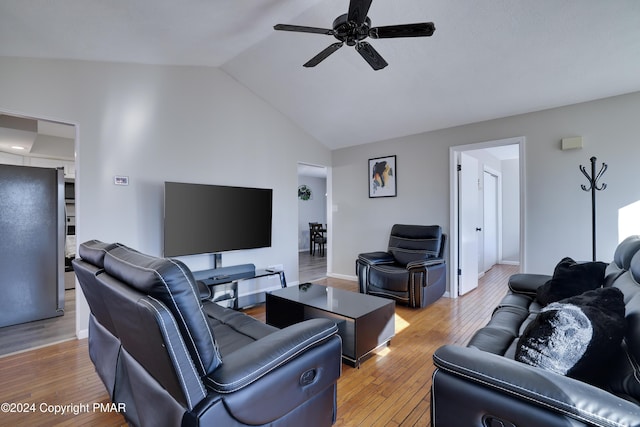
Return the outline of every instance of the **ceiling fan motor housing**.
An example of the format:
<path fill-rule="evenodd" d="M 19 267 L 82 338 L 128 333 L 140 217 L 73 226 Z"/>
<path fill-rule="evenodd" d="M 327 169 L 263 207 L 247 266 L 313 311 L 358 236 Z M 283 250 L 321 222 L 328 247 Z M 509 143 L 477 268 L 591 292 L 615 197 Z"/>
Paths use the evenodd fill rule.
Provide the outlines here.
<path fill-rule="evenodd" d="M 334 20 L 333 25 L 334 34 L 335 38 L 345 43 L 349 46 L 353 46 L 355 45 L 369 36 L 369 32 L 371 25 L 371 21 L 367 16 L 362 24 L 358 25 L 356 22 L 348 20 L 348 14 L 344 14 L 339 16 Z"/>

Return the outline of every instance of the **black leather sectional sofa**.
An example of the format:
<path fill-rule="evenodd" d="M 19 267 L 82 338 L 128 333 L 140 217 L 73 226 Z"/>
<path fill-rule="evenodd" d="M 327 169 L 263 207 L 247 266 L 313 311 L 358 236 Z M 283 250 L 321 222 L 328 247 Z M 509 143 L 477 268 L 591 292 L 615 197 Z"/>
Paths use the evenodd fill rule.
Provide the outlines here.
<path fill-rule="evenodd" d="M 590 351 L 595 342 L 590 341 L 578 362 L 582 363 L 592 356 L 594 362 L 578 376 L 568 369 L 564 375 L 548 366 L 522 362 L 523 343 L 543 346 L 549 342 L 539 337 L 530 342 L 531 332 L 539 332 L 543 311 L 547 315 L 561 305 L 542 305 L 540 299 L 549 288 L 546 283 L 557 277 L 558 266 L 552 275 L 517 274 L 511 277 L 507 294 L 494 312 L 488 324 L 476 332 L 466 347 L 447 345 L 437 349 L 433 358 L 436 369 L 433 376 L 432 391 L 432 425 L 438 427 L 483 426 L 525 427 L 556 426 L 640 426 L 640 289 L 640 236 L 632 236 L 620 243 L 615 252 L 613 262 L 603 267 L 602 288 L 580 295 L 582 299 L 598 294 L 619 298 L 620 307 L 624 306 L 619 324 L 606 326 L 601 347 L 595 353 Z M 575 353 L 578 347 L 573 344 L 547 353 L 556 358 L 564 350 Z M 558 300 L 557 304 L 580 304 L 581 299 Z M 605 301 L 588 308 L 600 312 L 609 303 Z M 597 324 L 587 322 L 595 337 Z M 618 327 L 622 331 L 618 341 L 613 338 Z M 561 337 L 560 342 L 571 340 L 572 336 L 568 334 Z M 570 333 L 577 333 L 578 328 L 573 328 Z"/>
<path fill-rule="evenodd" d="M 282 425 L 329 426 L 336 420 L 336 384 L 341 372 L 341 341 L 334 322 L 323 319 L 309 320 L 281 330 L 267 325 L 249 316 L 220 306 L 207 300 L 208 289 L 198 285 L 189 269 L 180 261 L 149 256 L 119 244 L 109 244 L 91 240 L 79 246 L 79 258 L 73 261 L 75 271 L 91 311 L 89 322 L 89 349 L 90 357 L 113 402 L 124 403 L 126 421 L 135 426 L 206 426 Z"/>

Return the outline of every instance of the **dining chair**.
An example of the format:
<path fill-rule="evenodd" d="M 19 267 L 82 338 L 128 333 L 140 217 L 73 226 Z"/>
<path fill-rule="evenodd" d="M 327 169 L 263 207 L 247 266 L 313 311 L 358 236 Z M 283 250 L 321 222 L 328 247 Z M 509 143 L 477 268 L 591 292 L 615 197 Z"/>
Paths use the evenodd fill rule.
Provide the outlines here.
<path fill-rule="evenodd" d="M 324 256 L 325 250 L 325 246 L 327 242 L 327 239 L 325 235 L 326 230 L 321 223 L 313 222 L 315 223 L 309 223 L 310 229 L 310 254 L 315 256 L 316 247 L 317 245 L 319 252 L 320 256 Z"/>

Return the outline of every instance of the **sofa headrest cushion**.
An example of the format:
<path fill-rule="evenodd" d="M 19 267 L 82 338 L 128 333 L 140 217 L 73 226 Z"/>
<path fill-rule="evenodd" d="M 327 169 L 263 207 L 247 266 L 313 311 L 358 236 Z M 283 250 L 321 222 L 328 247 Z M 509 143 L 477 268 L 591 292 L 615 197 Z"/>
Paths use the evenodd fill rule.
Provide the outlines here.
<path fill-rule="evenodd" d="M 640 252 L 637 252 L 633 257 L 631 260 L 629 270 L 633 279 L 636 283 L 640 283 Z"/>
<path fill-rule="evenodd" d="M 208 374 L 217 368 L 221 363 L 220 355 L 212 332 L 209 327 L 201 305 L 198 288 L 191 272 L 183 263 L 177 260 L 150 256 L 121 245 L 106 254 L 104 264 L 106 273 L 140 292 L 159 300 L 167 306 L 172 313 L 179 327 L 186 344 L 189 348 L 197 368 L 202 375 Z"/>
<path fill-rule="evenodd" d="M 621 242 L 617 247 L 614 254 L 613 261 L 620 269 L 627 270 L 630 268 L 632 258 L 640 249 L 640 236 L 636 235 L 628 237 Z"/>
<path fill-rule="evenodd" d="M 536 292 L 536 298 L 540 304 L 544 306 L 563 299 L 582 294 L 584 292 L 598 288 L 602 286 L 604 282 L 604 274 L 608 264 L 601 262 L 591 262 L 579 263 L 568 257 L 566 257 L 559 262 L 555 268 L 552 278 L 543 285 L 538 288 Z"/>
<path fill-rule="evenodd" d="M 105 243 L 98 240 L 90 240 L 81 244 L 80 243 L 78 254 L 83 260 L 101 269 L 104 268 L 104 258 L 106 253 L 119 245 L 115 243 Z"/>
<path fill-rule="evenodd" d="M 436 225 L 427 226 L 421 225 L 413 225 L 395 224 L 392 228 L 389 241 L 388 250 L 393 256 L 399 264 L 406 265 L 411 262 L 418 261 L 422 261 L 431 258 L 441 256 L 442 241 L 443 237 L 441 227 Z"/>

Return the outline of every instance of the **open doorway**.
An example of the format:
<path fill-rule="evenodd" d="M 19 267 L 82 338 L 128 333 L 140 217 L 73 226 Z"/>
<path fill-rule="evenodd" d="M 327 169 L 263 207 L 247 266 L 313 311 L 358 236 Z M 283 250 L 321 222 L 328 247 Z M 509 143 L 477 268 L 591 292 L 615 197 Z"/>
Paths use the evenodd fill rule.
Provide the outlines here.
<path fill-rule="evenodd" d="M 450 296 L 457 297 L 471 291 L 477 287 L 478 278 L 497 264 L 519 265 L 522 270 L 524 257 L 524 189 L 523 174 L 524 137 L 519 137 L 454 147 L 450 148 L 451 193 Z"/>
<path fill-rule="evenodd" d="M 3 250 L 10 251 L 10 255 L 20 254 L 19 261 L 4 269 L 0 275 L 0 285 L 12 286 L 32 298 L 39 298 L 37 308 L 31 305 L 29 311 L 21 311 L 18 303 L 8 309 L 15 320 L 3 322 L 0 332 L 0 356 L 46 345 L 76 337 L 76 311 L 75 277 L 70 262 L 75 256 L 76 245 L 75 236 L 76 213 L 75 208 L 75 155 L 76 129 L 74 125 L 38 118 L 0 112 L 0 164 L 18 166 L 16 177 L 21 176 L 24 181 L 38 174 L 35 168 L 44 168 L 48 170 L 63 169 L 58 186 L 47 188 L 47 194 L 51 193 L 56 200 L 54 209 L 42 209 L 39 217 L 25 215 L 33 221 L 33 227 L 27 222 L 22 223 L 24 230 L 4 234 Z M 35 232 L 37 224 L 42 228 L 45 223 L 51 225 L 46 229 L 55 228 L 56 239 L 27 239 L 27 234 Z M 39 192 L 32 202 L 24 196 L 11 201 L 19 210 L 42 200 L 44 193 Z M 10 269 L 14 267 L 29 270 L 30 275 L 23 274 L 13 275 Z M 51 264 L 36 261 L 49 254 L 52 258 Z M 35 182 L 23 181 L 25 185 L 35 186 Z M 18 301 L 22 298 L 18 292 L 14 294 Z M 11 235 L 18 240 L 11 242 Z M 21 172 L 31 169 L 35 172 Z M 31 280 L 33 275 L 39 280 Z"/>
<path fill-rule="evenodd" d="M 327 200 L 328 191 L 327 178 L 327 167 L 302 163 L 298 163 L 298 240 L 299 262 L 299 283 L 305 283 L 324 278 L 327 274 L 328 248 L 329 244 Z M 318 224 L 316 237 L 312 239 L 311 226 L 312 222 Z"/>

